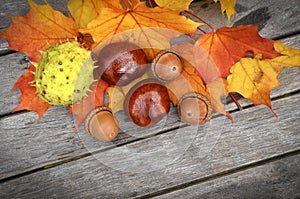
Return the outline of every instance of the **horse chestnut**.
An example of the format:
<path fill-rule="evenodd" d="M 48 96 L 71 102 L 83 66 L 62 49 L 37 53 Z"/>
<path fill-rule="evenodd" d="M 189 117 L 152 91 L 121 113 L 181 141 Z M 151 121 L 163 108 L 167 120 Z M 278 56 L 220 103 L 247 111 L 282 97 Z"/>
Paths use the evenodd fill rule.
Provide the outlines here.
<path fill-rule="evenodd" d="M 166 49 L 159 52 L 156 56 L 152 63 L 152 69 L 153 73 L 157 79 L 164 82 L 173 80 L 177 78 L 181 73 L 183 69 L 183 66 L 181 57 L 174 51 L 170 49 Z"/>
<path fill-rule="evenodd" d="M 85 120 L 85 130 L 91 135 L 101 141 L 110 141 L 114 139 L 117 136 L 120 129 L 118 123 L 109 108 L 104 106 L 100 106 L 102 107 L 98 107 L 90 112 L 87 116 Z"/>
<path fill-rule="evenodd" d="M 211 118 L 212 109 L 210 101 L 204 96 L 202 94 L 198 93 L 190 93 L 186 94 L 180 99 L 178 107 L 178 111 L 179 115 L 184 122 L 191 125 L 198 125 L 210 120 Z"/>
<path fill-rule="evenodd" d="M 127 42 L 118 42 L 116 43 L 112 43 L 102 48 L 98 54 L 93 56 L 95 60 L 95 65 L 97 66 L 94 71 L 94 78 L 97 79 L 101 78 L 108 83 L 112 85 L 124 86 L 125 85 L 132 81 L 132 80 L 141 76 L 145 73 L 147 66 L 148 61 L 145 52 L 135 44 Z"/>
<path fill-rule="evenodd" d="M 127 114 L 132 120 L 136 124 L 143 127 L 148 127 L 153 125 L 160 121 L 163 117 L 167 115 L 170 109 L 170 101 L 168 93 L 167 88 L 156 80 L 154 79 L 148 79 L 138 83 L 133 87 L 130 90 L 127 94 L 124 101 L 124 109 Z"/>

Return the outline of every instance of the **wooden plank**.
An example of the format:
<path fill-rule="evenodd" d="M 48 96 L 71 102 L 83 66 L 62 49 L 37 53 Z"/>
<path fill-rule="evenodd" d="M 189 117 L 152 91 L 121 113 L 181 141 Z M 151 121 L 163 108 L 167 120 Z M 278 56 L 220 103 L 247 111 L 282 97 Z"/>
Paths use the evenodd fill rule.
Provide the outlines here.
<path fill-rule="evenodd" d="M 274 108 L 280 119 L 275 118 L 266 107 L 262 106 L 253 107 L 233 114 L 236 119 L 234 123 L 220 117 L 209 123 L 200 127 L 195 134 L 190 127 L 187 127 L 165 133 L 125 145 L 116 147 L 111 143 L 114 148 L 96 153 L 91 156 L 19 177 L 2 182 L 0 196 L 8 198 L 14 197 L 21 198 L 44 197 L 91 198 L 95 197 L 108 198 L 129 197 L 140 196 L 183 183 L 209 176 L 215 175 L 224 171 L 280 155 L 286 152 L 300 150 L 300 138 L 298 122 L 300 118 L 300 111 L 296 106 L 300 101 L 300 93 L 284 98 L 274 101 Z M 90 146 L 86 145 L 88 151 Z"/>
<path fill-rule="evenodd" d="M 187 199 L 192 198 L 264 198 L 300 198 L 300 155 L 296 155 L 294 156 L 285 158 L 259 166 L 228 175 L 215 179 L 199 183 L 192 186 L 163 195 L 154 198 L 183 198 Z"/>
<path fill-rule="evenodd" d="M 16 89 L 12 91 L 13 86 L 19 77 L 26 71 L 29 66 L 29 62 L 25 59 L 28 57 L 21 53 L 14 53 L 4 56 L 0 56 L 0 72 L 1 76 L 0 81 L 0 115 L 4 115 L 9 113 L 18 105 L 20 100 L 19 99 L 20 94 L 19 89 Z"/>
<path fill-rule="evenodd" d="M 1 151 L 7 151 L 8 146 L 16 146 L 21 142 L 22 147 L 13 148 L 13 152 L 2 156 L 2 160 L 7 163 L 0 165 L 0 179 L 6 178 L 10 176 L 18 175 L 20 173 L 29 171 L 33 169 L 39 168 L 57 161 L 67 160 L 77 156 L 86 155 L 88 152 L 84 149 L 84 145 L 88 146 L 90 152 L 107 149 L 108 146 L 84 134 L 83 126 L 80 127 L 75 137 L 72 132 L 73 122 L 73 118 L 67 115 L 66 107 L 56 107 L 45 114 L 38 124 L 36 114 L 27 112 L 5 117 L 0 119 L 0 130 L 6 133 L 0 135 Z M 160 132 L 177 128 L 180 124 L 178 123 L 179 119 L 175 109 L 174 108 L 166 119 L 154 127 L 149 129 L 138 127 L 131 122 L 125 115 L 121 113 L 117 115 L 119 121 L 121 125 L 122 132 L 115 141 L 116 144 L 123 144 L 138 139 L 154 135 Z M 298 69 L 286 69 L 279 77 L 283 84 L 272 92 L 272 97 L 278 97 L 296 91 L 300 86 L 300 77 L 297 72 Z M 17 95 L 7 98 L 5 97 L 10 95 L 8 90 L 18 77 L 16 70 L 11 72 L 12 77 L 4 77 L 0 79 L 1 83 L 0 85 L 1 89 L 6 90 L 6 94 L 1 94 L 2 98 L 1 107 L 8 113 L 18 101 Z M 18 64 L 22 58 L 23 54 L 17 54 L 17 56 L 13 55 L 5 56 L 11 58 L 15 64 L 24 68 L 24 64 Z M 236 110 L 235 105 L 231 103 L 226 106 L 226 110 Z M 239 100 L 243 106 L 249 105 L 249 100 Z M 294 37 L 287 40 L 294 45 L 298 38 L 293 40 Z M 53 143 L 59 143 L 60 147 L 56 147 Z M 21 156 L 26 151 L 26 158 Z M 5 72 L 1 70 L 1 74 L 5 74 Z M 7 63 L 0 61 L 0 64 Z M 19 132 L 16 137 L 15 132 Z M 71 139 L 75 143 L 70 143 Z M 13 68 L 9 70 L 14 70 L 17 68 Z M 224 116 L 221 117 L 225 120 Z"/>

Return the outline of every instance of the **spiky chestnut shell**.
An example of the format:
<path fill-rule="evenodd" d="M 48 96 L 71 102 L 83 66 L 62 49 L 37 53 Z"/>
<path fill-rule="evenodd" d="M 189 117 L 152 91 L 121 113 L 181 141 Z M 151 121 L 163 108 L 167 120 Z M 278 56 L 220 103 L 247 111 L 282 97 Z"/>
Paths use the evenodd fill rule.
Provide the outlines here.
<path fill-rule="evenodd" d="M 91 58 L 90 53 L 87 49 L 81 47 L 79 43 L 75 41 L 58 44 L 48 47 L 48 49 L 42 52 L 42 57 L 39 63 L 35 64 L 36 68 L 35 77 L 35 84 L 38 96 L 48 103 L 54 105 L 69 105 L 83 98 L 86 94 L 90 86 L 94 80 L 93 77 L 93 72 L 94 64 Z"/>

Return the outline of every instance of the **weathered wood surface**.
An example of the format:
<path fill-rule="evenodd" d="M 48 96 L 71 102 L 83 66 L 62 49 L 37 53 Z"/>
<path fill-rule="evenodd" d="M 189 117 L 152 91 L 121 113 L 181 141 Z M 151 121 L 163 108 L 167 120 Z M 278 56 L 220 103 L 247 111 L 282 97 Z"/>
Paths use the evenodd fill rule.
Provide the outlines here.
<path fill-rule="evenodd" d="M 300 112 L 294 106 L 300 102 L 300 94 L 296 95 L 274 101 L 274 108 L 280 119 L 276 119 L 265 107 L 261 106 L 248 108 L 241 113 L 232 114 L 236 118 L 234 123 L 220 117 L 209 123 L 200 127 L 197 135 L 191 127 L 182 128 L 177 131 L 171 131 L 152 137 L 107 150 L 101 151 L 90 156 L 49 168 L 46 168 L 2 182 L 0 194 L 4 197 L 32 198 L 36 196 L 41 197 L 55 197 L 57 193 L 61 197 L 73 197 L 80 198 L 85 197 L 92 198 L 97 195 L 102 198 L 114 198 L 119 196 L 130 197 L 147 194 L 192 181 L 213 176 L 228 170 L 232 170 L 247 164 L 282 155 L 291 151 L 300 151 L 300 138 L 298 122 L 300 118 Z M 87 149 L 92 148 L 87 142 Z"/>
<path fill-rule="evenodd" d="M 300 155 L 296 155 L 294 156 L 275 160 L 269 160 L 273 162 L 265 163 L 254 168 L 250 166 L 238 172 L 231 175 L 226 175 L 222 177 L 214 177 L 216 178 L 206 182 L 192 182 L 196 184 L 191 185 L 184 189 L 180 188 L 177 190 L 169 190 L 171 193 L 154 198 L 182 198 L 186 199 L 203 198 L 221 198 L 225 199 L 240 198 L 300 198 Z"/>
<path fill-rule="evenodd" d="M 72 134 L 73 120 L 72 115 L 68 115 L 65 107 L 53 107 L 43 117 L 40 123 L 36 122 L 37 117 L 35 113 L 27 112 L 11 114 L 12 109 L 18 104 L 18 91 L 9 91 L 17 79 L 26 69 L 27 63 L 22 53 L 13 53 L 7 49 L 7 44 L 0 40 L 0 94 L 0 151 L 0 198 L 21 197 L 25 198 L 58 197 L 108 197 L 119 198 L 168 193 L 168 190 L 180 190 L 176 196 L 185 196 L 185 188 L 195 184 L 189 182 L 204 182 L 213 185 L 207 188 L 212 194 L 214 187 L 222 182 L 221 174 L 227 171 L 233 171 L 223 176 L 229 179 L 236 179 L 237 172 L 253 163 L 259 163 L 274 157 L 283 158 L 289 154 L 298 154 L 300 147 L 299 127 L 297 122 L 300 118 L 299 101 L 299 91 L 300 85 L 299 76 L 296 69 L 285 70 L 280 76 L 282 85 L 272 91 L 272 95 L 274 107 L 279 116 L 278 121 L 267 108 L 262 106 L 254 107 L 245 99 L 240 102 L 247 108 L 241 112 L 236 112 L 236 108 L 232 103 L 227 105 L 227 110 L 233 111 L 234 123 L 232 124 L 224 116 L 216 115 L 211 122 L 197 129 L 180 124 L 174 108 L 169 115 L 164 126 L 159 126 L 149 129 L 136 128 L 123 114 L 117 115 L 122 125 L 122 132 L 116 141 L 112 143 L 101 143 L 86 135 L 81 126 L 76 134 Z M 260 32 L 264 37 L 281 38 L 286 44 L 300 48 L 299 22 L 297 18 L 299 11 L 299 6 L 296 0 L 288 3 L 284 1 L 249 1 L 239 0 L 237 6 L 238 16 L 235 24 L 264 22 Z M 226 19 L 220 14 L 218 4 L 206 4 L 206 0 L 192 4 L 192 9 L 206 20 L 219 27 L 225 23 Z M 22 15 L 28 11 L 27 2 L 22 0 L 12 2 L 0 1 L 0 13 L 1 17 L 7 12 L 17 15 Z M 300 180 L 296 177 L 290 178 L 291 184 L 281 185 L 292 187 L 288 191 L 281 193 L 292 193 L 296 194 L 300 192 L 293 184 Z M 48 1 L 56 8 L 67 14 L 66 2 Z M 246 174 L 239 180 L 251 180 L 250 174 L 260 170 L 268 170 L 268 166 L 258 169 L 254 164 L 253 168 L 249 168 L 250 175 Z M 293 156 L 292 164 L 286 166 L 287 173 L 293 173 L 293 167 L 297 167 L 299 156 Z M 1 18 L 0 28 L 5 29 L 9 23 L 8 19 Z M 188 195 L 194 197 L 202 195 L 210 197 L 218 195 L 207 195 L 202 192 Z M 177 188 L 182 184 L 187 186 Z M 270 179 L 265 182 L 274 182 Z"/>

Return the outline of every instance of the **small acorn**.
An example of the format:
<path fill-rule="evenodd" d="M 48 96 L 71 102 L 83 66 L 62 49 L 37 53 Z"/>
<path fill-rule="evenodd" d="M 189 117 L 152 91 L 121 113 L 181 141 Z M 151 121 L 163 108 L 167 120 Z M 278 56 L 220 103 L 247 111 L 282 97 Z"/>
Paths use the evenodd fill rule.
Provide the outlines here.
<path fill-rule="evenodd" d="M 138 46 L 132 43 L 126 42 L 118 42 L 109 44 L 101 49 L 97 55 L 93 54 L 93 58 L 95 62 L 94 78 L 97 79 L 101 78 L 102 79 L 111 85 L 125 86 L 133 80 L 143 75 L 147 68 L 148 59 L 144 51 Z"/>
<path fill-rule="evenodd" d="M 134 123 L 140 126 L 145 127 L 149 127 L 155 124 L 160 121 L 163 117 L 167 115 L 170 109 L 170 101 L 168 93 L 167 88 L 155 79 L 147 79 L 138 83 L 130 89 L 125 98 L 124 103 L 124 110 Z"/>
<path fill-rule="evenodd" d="M 198 93 L 192 93 L 194 92 L 186 94 L 179 100 L 178 111 L 179 115 L 184 122 L 191 125 L 197 125 L 202 124 L 210 120 L 211 119 L 212 109 L 210 101 L 204 96 L 202 94 Z"/>
<path fill-rule="evenodd" d="M 179 54 L 173 50 L 169 49 L 167 49 L 159 52 L 156 56 L 152 63 L 152 70 L 155 77 L 159 80 L 163 82 L 165 82 L 173 80 L 177 78 L 181 73 L 183 69 L 183 65 L 182 60 Z"/>
<path fill-rule="evenodd" d="M 86 132 L 101 141 L 110 141 L 114 139 L 117 136 L 120 129 L 117 121 L 113 115 L 110 108 L 104 106 L 100 106 L 90 112 L 87 116 L 85 120 L 85 128 Z"/>

